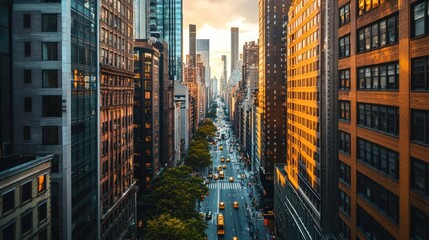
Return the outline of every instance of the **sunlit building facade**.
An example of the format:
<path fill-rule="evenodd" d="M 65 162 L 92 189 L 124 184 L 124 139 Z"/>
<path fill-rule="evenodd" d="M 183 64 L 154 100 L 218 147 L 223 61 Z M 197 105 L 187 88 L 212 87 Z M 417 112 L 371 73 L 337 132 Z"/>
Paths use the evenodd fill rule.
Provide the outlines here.
<path fill-rule="evenodd" d="M 263 202 L 261 207 L 273 209 L 273 182 L 274 164 L 277 162 L 285 162 L 285 140 L 286 118 L 284 105 L 285 99 L 285 92 L 286 82 L 281 67 L 282 59 L 281 50 L 284 46 L 281 37 L 283 30 L 281 25 L 283 17 L 286 13 L 287 6 L 291 4 L 285 0 L 259 0 L 259 68 L 258 107 L 257 118 L 259 139 L 258 148 L 258 163 L 257 178 L 261 182 L 263 190 Z"/>
<path fill-rule="evenodd" d="M 239 62 L 239 28 L 237 27 L 231 27 L 231 68 L 230 70 L 231 72 L 235 70 L 241 70 L 239 67 L 238 60 Z"/>
<path fill-rule="evenodd" d="M 429 205 L 428 185 L 429 171 L 429 124 L 429 1 L 358 0 L 356 1 L 338 1 L 339 24 L 337 30 L 338 60 L 337 83 L 339 116 L 338 132 L 339 200 L 339 237 L 346 239 L 428 239 Z"/>
<path fill-rule="evenodd" d="M 101 15 L 100 22 L 100 105 L 100 209 L 101 239 L 115 239 L 121 236 L 125 236 L 130 229 L 130 235 L 136 224 L 136 190 L 133 169 L 134 150 L 133 145 L 133 107 L 134 97 L 133 32 L 133 1 L 124 2 L 118 1 L 112 5 L 102 1 L 100 11 Z"/>
<path fill-rule="evenodd" d="M 276 198 L 276 204 L 281 211 L 276 207 L 275 211 L 278 216 L 277 226 L 283 237 L 290 239 L 330 239 L 335 236 L 338 207 L 338 197 L 336 186 L 337 182 L 336 159 L 336 96 L 335 81 L 336 73 L 332 70 L 336 68 L 335 30 L 336 19 L 331 17 L 336 13 L 332 10 L 336 3 L 329 1 L 315 1 L 293 1 L 288 12 L 287 31 L 287 98 L 286 102 L 287 118 L 287 152 L 286 165 L 277 170 L 276 183 L 282 185 L 275 188 L 285 194 Z"/>
<path fill-rule="evenodd" d="M 14 105 L 19 106 L 13 113 L 15 148 L 17 154 L 32 153 L 43 155 L 53 154 L 51 173 L 51 207 L 52 239 L 97 239 L 99 235 L 99 146 L 98 142 L 99 82 L 98 41 L 99 5 L 97 1 L 46 1 L 35 5 L 33 1 L 20 1 L 13 4 L 13 39 L 14 44 L 12 49 L 14 65 L 12 83 Z"/>

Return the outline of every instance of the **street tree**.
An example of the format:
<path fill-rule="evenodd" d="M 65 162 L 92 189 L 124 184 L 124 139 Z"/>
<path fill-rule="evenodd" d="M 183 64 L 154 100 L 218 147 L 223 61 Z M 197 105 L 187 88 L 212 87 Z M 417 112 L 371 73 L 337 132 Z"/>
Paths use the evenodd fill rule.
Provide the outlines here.
<path fill-rule="evenodd" d="M 149 221 L 148 220 L 146 230 L 145 239 L 152 240 L 157 240 L 161 239 L 166 240 L 201 240 L 205 239 L 205 233 L 206 225 L 204 221 L 200 220 L 192 219 L 185 221 L 174 217 L 169 214 L 162 214 Z"/>

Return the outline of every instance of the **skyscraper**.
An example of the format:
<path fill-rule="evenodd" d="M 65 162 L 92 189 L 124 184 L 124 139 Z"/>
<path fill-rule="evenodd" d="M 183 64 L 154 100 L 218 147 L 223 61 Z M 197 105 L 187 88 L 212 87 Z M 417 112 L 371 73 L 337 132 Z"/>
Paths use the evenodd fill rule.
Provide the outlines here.
<path fill-rule="evenodd" d="M 188 66 L 192 67 L 196 67 L 197 60 L 196 57 L 197 52 L 196 51 L 196 25 L 192 24 L 190 24 L 189 27 L 189 59 Z"/>
<path fill-rule="evenodd" d="M 240 69 L 239 68 L 239 62 L 238 64 L 239 58 L 239 28 L 237 27 L 231 27 L 231 70 L 230 68 L 231 74 L 233 70 L 237 69 L 238 70 L 242 70 Z"/>
<path fill-rule="evenodd" d="M 133 14 L 134 20 L 133 29 L 134 33 L 133 35 L 134 39 L 146 39 L 150 37 L 150 0 L 134 0 L 133 10 L 134 10 Z"/>
<path fill-rule="evenodd" d="M 14 111 L 13 118 L 15 131 L 14 138 L 17 142 L 15 152 L 19 154 L 32 153 L 43 155 L 54 154 L 52 162 L 51 183 L 52 239 L 97 239 L 99 235 L 99 153 L 99 124 L 98 120 L 99 112 L 98 98 L 99 94 L 98 83 L 99 64 L 98 59 L 99 5 L 93 1 L 71 3 L 64 1 L 49 1 L 42 4 L 14 3 L 13 17 L 22 20 L 13 22 L 13 54 L 14 64 L 13 87 L 13 102 L 19 107 Z M 101 19 L 107 20 L 106 15 L 102 15 Z"/>
<path fill-rule="evenodd" d="M 284 104 L 285 100 L 285 91 L 286 83 L 281 67 L 282 59 L 281 50 L 284 44 L 281 37 L 283 31 L 282 24 L 277 23 L 286 13 L 286 5 L 290 4 L 285 0 L 259 0 L 259 77 L 258 100 L 258 109 L 256 122 L 259 124 L 258 129 L 258 135 L 257 152 L 255 164 L 258 179 L 261 183 L 265 192 L 262 202 L 265 208 L 272 209 L 273 205 L 273 176 L 275 163 L 285 161 L 285 138 L 286 120 Z"/>
<path fill-rule="evenodd" d="M 278 216 L 285 216 L 276 220 L 282 235 L 292 239 L 329 239 L 335 237 L 338 209 L 338 202 L 336 170 L 336 141 L 337 137 L 336 132 L 337 121 L 336 116 L 336 106 L 335 71 L 336 65 L 335 30 L 336 18 L 330 17 L 336 14 L 335 3 L 331 1 L 315 1 L 305 2 L 294 2 L 289 8 L 287 27 L 287 107 L 287 158 L 286 165 L 278 170 L 276 180 L 283 179 L 276 184 L 276 190 L 283 190 L 283 195 L 276 196 L 276 207 L 275 212 L 279 211 Z M 306 12 L 313 13 L 307 17 L 303 17 Z M 308 39 L 303 45 L 302 39 Z"/>
<path fill-rule="evenodd" d="M 206 93 L 206 101 L 207 107 L 208 109 L 209 105 L 212 95 L 212 83 L 210 73 L 210 40 L 208 39 L 197 39 L 196 50 L 198 55 L 199 54 L 203 65 L 204 67 L 204 74 Z"/>
<path fill-rule="evenodd" d="M 336 42 L 339 47 L 337 79 L 338 99 L 338 130 L 339 200 L 339 233 L 342 238 L 357 239 L 369 238 L 376 239 L 429 239 L 427 225 L 429 217 L 429 124 L 429 32 L 428 23 L 429 1 L 375 1 L 369 2 L 360 0 L 338 4 L 339 20 Z"/>
<path fill-rule="evenodd" d="M 133 18 L 123 18 L 120 23 L 118 17 L 111 21 L 101 18 L 100 23 L 100 79 L 100 124 L 101 128 L 100 135 L 100 184 L 101 188 L 100 201 L 100 220 L 101 226 L 100 239 L 107 239 L 118 238 L 126 234 L 136 226 L 136 188 L 134 178 L 134 163 L 133 116 L 134 90 L 133 31 L 125 31 L 125 29 L 133 29 Z M 112 13 L 117 17 L 124 13 L 133 11 L 133 1 L 121 2 L 122 8 L 111 8 L 107 2 L 101 1 L 100 9 L 102 17 Z"/>
<path fill-rule="evenodd" d="M 182 73 L 183 31 L 183 4 L 182 0 L 150 0 L 150 22 L 151 36 L 158 38 L 160 42 L 166 41 L 168 43 L 169 69 L 170 79 L 182 81 Z"/>

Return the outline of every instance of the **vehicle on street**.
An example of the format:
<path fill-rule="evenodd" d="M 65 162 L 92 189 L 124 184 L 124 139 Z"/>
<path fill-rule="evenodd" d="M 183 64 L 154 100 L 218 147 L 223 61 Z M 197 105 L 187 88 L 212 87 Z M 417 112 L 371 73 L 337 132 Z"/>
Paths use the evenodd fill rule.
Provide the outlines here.
<path fill-rule="evenodd" d="M 220 179 L 224 179 L 224 172 L 222 171 L 219 172 L 219 177 Z"/>
<path fill-rule="evenodd" d="M 222 166 L 224 170 L 225 169 L 228 167 L 225 165 Z"/>
<path fill-rule="evenodd" d="M 221 150 L 223 150 L 223 146 L 221 144 L 219 148 Z"/>
<path fill-rule="evenodd" d="M 220 164 L 217 168 L 217 171 L 222 171 L 222 166 Z"/>
<path fill-rule="evenodd" d="M 219 205 L 219 209 L 221 210 L 225 209 L 225 203 L 224 202 L 220 202 Z"/>
<path fill-rule="evenodd" d="M 233 237 L 232 240 L 238 240 L 238 237 Z"/>
<path fill-rule="evenodd" d="M 222 155 L 221 160 L 222 163 L 223 161 L 224 163 L 225 159 Z"/>
<path fill-rule="evenodd" d="M 212 211 L 211 213 L 210 211 L 206 213 L 206 220 L 211 220 L 212 218 Z"/>
<path fill-rule="evenodd" d="M 233 207 L 236 209 L 240 208 L 239 207 L 239 205 L 237 201 L 234 201 L 233 203 Z"/>
<path fill-rule="evenodd" d="M 219 176 L 220 175 L 216 174 L 214 176 L 214 180 L 218 180 Z"/>
<path fill-rule="evenodd" d="M 227 157 L 226 162 L 230 162 L 230 158 L 228 158 Z"/>
<path fill-rule="evenodd" d="M 229 181 L 232 182 L 234 182 L 234 177 L 229 177 Z"/>
<path fill-rule="evenodd" d="M 217 231 L 218 235 L 224 235 L 225 233 L 224 223 L 224 219 L 223 214 L 219 213 L 217 219 Z"/>

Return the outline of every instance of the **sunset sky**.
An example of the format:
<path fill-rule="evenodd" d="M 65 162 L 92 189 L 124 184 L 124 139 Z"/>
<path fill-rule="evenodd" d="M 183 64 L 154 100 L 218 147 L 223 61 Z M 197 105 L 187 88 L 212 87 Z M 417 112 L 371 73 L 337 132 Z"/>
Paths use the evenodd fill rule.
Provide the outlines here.
<path fill-rule="evenodd" d="M 228 61 L 228 77 L 230 74 L 230 27 L 239 27 L 240 31 L 239 39 L 240 53 L 242 53 L 242 47 L 245 42 L 252 41 L 257 41 L 258 37 L 258 0 L 184 0 L 183 6 L 184 10 L 183 17 L 184 21 L 183 26 L 183 35 L 184 39 L 183 44 L 183 60 L 186 61 L 186 55 L 189 54 L 189 24 L 196 24 L 197 28 L 197 39 L 210 39 L 210 54 L 211 76 L 220 79 L 222 70 L 221 61 L 221 55 L 227 55 Z"/>

